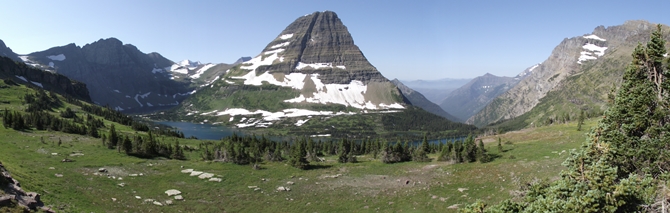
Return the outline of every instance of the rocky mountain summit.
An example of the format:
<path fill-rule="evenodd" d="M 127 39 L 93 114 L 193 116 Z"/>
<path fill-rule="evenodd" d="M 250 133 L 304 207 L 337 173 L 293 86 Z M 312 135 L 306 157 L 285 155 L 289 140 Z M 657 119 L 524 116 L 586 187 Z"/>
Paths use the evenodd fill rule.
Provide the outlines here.
<path fill-rule="evenodd" d="M 535 66 L 525 70 L 525 71 L 514 77 L 495 76 L 495 75 L 488 73 L 482 76 L 477 77 L 461 87 L 453 91 L 440 103 L 440 107 L 450 114 L 452 114 L 462 121 L 466 120 L 478 112 L 488 104 L 495 98 L 502 94 L 514 86 L 529 73 L 533 70 Z"/>
<path fill-rule="evenodd" d="M 602 26 L 596 27 L 593 32 L 579 36 L 564 39 L 552 52 L 548 59 L 543 62 L 531 73 L 514 87 L 498 97 L 478 113 L 470 118 L 467 122 L 478 126 L 482 126 L 492 123 L 515 118 L 530 111 L 540 103 L 552 91 L 561 91 L 568 87 L 574 87 L 573 81 L 586 76 L 590 76 L 589 83 L 583 80 L 579 87 L 572 88 L 574 93 L 559 92 L 562 100 L 554 100 L 553 104 L 571 103 L 572 108 L 578 111 L 579 106 L 590 110 L 594 107 L 603 107 L 605 96 L 611 89 L 612 83 L 616 84 L 630 58 L 633 48 L 639 43 L 645 43 L 649 38 L 651 31 L 655 29 L 655 25 L 646 21 L 627 21 L 622 25 L 606 27 Z M 588 97 L 576 98 L 582 95 L 575 93 L 586 93 L 596 88 L 600 89 L 599 95 Z M 545 112 L 537 112 L 547 118 L 555 115 Z M 546 109 L 555 109 L 559 107 L 546 105 Z M 591 106 L 582 105 L 586 102 L 592 103 Z M 575 112 L 563 112 L 574 116 Z M 572 94 L 571 97 L 565 97 L 564 94 Z"/>

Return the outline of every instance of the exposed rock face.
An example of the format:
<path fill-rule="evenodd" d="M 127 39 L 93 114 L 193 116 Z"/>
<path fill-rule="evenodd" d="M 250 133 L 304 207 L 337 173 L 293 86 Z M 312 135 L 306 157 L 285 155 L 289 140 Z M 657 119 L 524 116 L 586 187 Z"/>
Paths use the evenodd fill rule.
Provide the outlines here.
<path fill-rule="evenodd" d="M 72 81 L 67 77 L 63 75 L 44 71 L 13 60 L 6 57 L 0 57 L 0 78 L 6 79 L 10 79 L 14 82 L 42 88 L 48 90 L 64 95 L 68 95 L 86 101 L 91 101 L 87 87 L 87 85 L 76 81 Z"/>
<path fill-rule="evenodd" d="M 0 207 L 7 206 L 13 201 L 17 202 L 21 206 L 32 210 L 36 210 L 40 209 L 47 212 L 54 212 L 47 208 L 43 208 L 44 206 L 40 199 L 40 194 L 33 192 L 25 192 L 21 187 L 19 182 L 11 176 L 0 162 L 0 188 L 4 191 L 5 195 L 0 196 Z"/>
<path fill-rule="evenodd" d="M 97 41 L 80 48 L 74 44 L 51 48 L 47 50 L 30 54 L 28 59 L 33 62 L 48 66 L 56 72 L 87 84 L 93 101 L 101 105 L 108 105 L 113 108 L 127 112 L 148 112 L 163 107 L 175 106 L 184 99 L 190 90 L 188 81 L 179 81 L 171 79 L 172 74 L 167 71 L 174 63 L 157 53 L 144 54 L 133 45 L 123 43 L 114 37 Z"/>
<path fill-rule="evenodd" d="M 6 46 L 4 42 L 1 39 L 0 42 L 0 56 L 8 57 L 9 58 L 16 61 L 20 61 L 20 59 L 17 54 L 13 52 L 10 48 Z"/>
<path fill-rule="evenodd" d="M 440 103 L 440 107 L 449 113 L 464 121 L 481 110 L 495 98 L 507 91 L 517 84 L 525 76 L 507 77 L 500 77 L 488 73 L 476 78 L 459 88 L 453 91 Z"/>
<path fill-rule="evenodd" d="M 334 12 L 328 11 L 323 12 L 316 12 L 306 16 L 300 17 L 283 30 L 280 37 L 269 43 L 263 51 L 264 52 L 275 50 L 278 45 L 289 42 L 284 48 L 283 55 L 285 60 L 257 70 L 258 73 L 267 71 L 280 72 L 287 74 L 294 72 L 309 73 L 316 73 L 320 74 L 323 83 L 331 83 L 346 84 L 354 80 L 362 81 L 366 83 L 371 81 L 384 82 L 389 82 L 374 66 L 369 63 L 359 48 L 355 45 L 352 37 L 342 22 Z M 330 64 L 331 68 L 322 68 L 316 69 L 309 67 L 297 70 L 299 63 L 308 64 Z"/>
<path fill-rule="evenodd" d="M 651 32 L 656 25 L 645 21 L 628 21 L 622 25 L 608 27 L 600 26 L 594 29 L 593 33 L 565 39 L 554 49 L 548 59 L 535 69 L 532 73 L 513 88 L 498 97 L 478 113 L 470 118 L 467 123 L 482 126 L 502 120 L 514 118 L 527 112 L 540 103 L 541 99 L 546 96 L 548 92 L 560 89 L 564 79 L 581 74 L 585 69 L 589 69 L 600 60 L 604 60 L 611 53 L 617 53 L 617 51 L 629 51 L 639 42 L 643 43 L 647 41 Z M 625 67 L 609 67 L 608 70 L 623 70 Z M 610 85 L 616 82 L 609 82 Z"/>
<path fill-rule="evenodd" d="M 397 79 L 390 81 L 395 84 L 409 103 L 413 105 L 421 108 L 429 112 L 456 122 L 461 122 L 463 121 L 454 116 L 446 112 L 435 103 L 431 102 L 427 99 L 420 93 L 406 86 L 401 82 Z"/>

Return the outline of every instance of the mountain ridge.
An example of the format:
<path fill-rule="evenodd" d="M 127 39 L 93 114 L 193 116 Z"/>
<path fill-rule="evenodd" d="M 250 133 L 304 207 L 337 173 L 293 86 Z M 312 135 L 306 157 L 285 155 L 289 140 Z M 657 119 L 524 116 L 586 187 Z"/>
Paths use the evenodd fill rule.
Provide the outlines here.
<path fill-rule="evenodd" d="M 605 72 L 623 72 L 630 54 L 635 44 L 648 40 L 650 32 L 654 28 L 654 24 L 646 21 L 635 20 L 627 21 L 621 25 L 607 27 L 601 26 L 596 27 L 591 33 L 564 39 L 552 52 L 548 59 L 542 63 L 526 78 L 516 86 L 494 100 L 477 114 L 470 118 L 467 122 L 481 127 L 492 123 L 498 123 L 508 120 L 512 120 L 531 111 L 537 106 L 548 101 L 545 97 L 552 91 L 561 91 L 569 81 L 564 80 L 575 78 L 592 69 L 599 73 L 592 76 L 613 76 Z M 594 112 L 604 110 L 604 100 L 602 96 L 581 100 L 560 95 L 552 95 L 551 99 L 553 104 L 547 105 L 543 108 L 552 112 L 532 112 L 533 116 L 528 115 L 524 117 L 526 125 L 532 124 L 545 123 L 543 120 L 561 117 L 574 117 L 577 112 L 573 110 L 564 111 L 556 109 L 557 104 L 574 110 L 577 103 L 591 102 L 588 108 L 598 107 Z M 611 89 L 612 84 L 617 84 L 616 78 L 608 78 L 613 82 L 603 83 L 603 79 L 591 79 L 590 81 L 601 83 L 589 83 L 591 88 L 609 88 L 606 93 Z M 561 101 L 552 98 L 561 96 Z M 601 63 L 608 60 L 610 63 Z M 581 88 L 580 91 L 588 88 Z M 575 103 L 565 105 L 571 102 Z"/>
<path fill-rule="evenodd" d="M 445 118 L 455 122 L 462 122 L 464 121 L 452 115 L 445 111 L 438 105 L 430 101 L 422 94 L 404 85 L 399 79 L 394 79 L 390 81 L 395 84 L 401 92 L 407 99 L 412 105 L 419 107 L 429 112 L 434 114 Z"/>

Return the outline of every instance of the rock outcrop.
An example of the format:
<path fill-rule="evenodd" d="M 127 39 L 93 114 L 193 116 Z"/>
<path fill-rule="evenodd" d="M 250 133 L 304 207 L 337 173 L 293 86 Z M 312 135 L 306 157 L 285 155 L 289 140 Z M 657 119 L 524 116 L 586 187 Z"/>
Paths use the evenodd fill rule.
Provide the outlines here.
<path fill-rule="evenodd" d="M 68 95 L 76 98 L 90 102 L 91 100 L 86 84 L 79 82 L 70 80 L 69 78 L 63 75 L 44 71 L 25 64 L 20 62 L 17 62 L 9 58 L 0 56 L 0 78 L 9 79 L 17 83 L 28 85 L 34 87 L 38 87 L 64 95 Z"/>
<path fill-rule="evenodd" d="M 44 206 L 40 199 L 40 194 L 33 192 L 25 192 L 21 187 L 19 182 L 10 175 L 10 174 L 0 162 L 0 188 L 4 193 L 4 195 L 0 195 L 0 207 L 10 206 L 15 203 L 24 208 L 32 210 L 37 210 L 39 209 L 46 212 L 55 212 L 49 208 Z"/>

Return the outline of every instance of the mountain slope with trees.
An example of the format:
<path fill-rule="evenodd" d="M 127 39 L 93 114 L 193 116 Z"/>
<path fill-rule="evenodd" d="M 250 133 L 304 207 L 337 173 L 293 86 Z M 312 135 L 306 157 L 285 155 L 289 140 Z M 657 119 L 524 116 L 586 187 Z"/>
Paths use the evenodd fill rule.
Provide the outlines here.
<path fill-rule="evenodd" d="M 477 202 L 469 206 L 464 212 L 635 212 L 639 211 L 650 212 L 664 211 L 668 201 L 667 186 L 668 177 L 667 173 L 670 169 L 670 142 L 666 134 L 670 128 L 670 70 L 666 47 L 667 40 L 662 31 L 662 26 L 658 25 L 650 37 L 650 41 L 645 45 L 638 44 L 632 54 L 632 60 L 625 70 L 621 86 L 611 98 L 612 104 L 596 127 L 592 129 L 580 150 L 573 152 L 564 164 L 568 168 L 561 172 L 561 178 L 551 183 L 541 183 L 528 186 L 520 202 L 509 200 L 487 208 L 483 202 Z"/>
<path fill-rule="evenodd" d="M 603 98 L 613 87 L 619 85 L 621 75 L 626 63 L 630 60 L 630 54 L 638 42 L 647 43 L 650 33 L 655 29 L 655 25 L 646 21 L 628 21 L 621 25 L 606 27 L 602 26 L 596 27 L 592 33 L 581 36 L 564 39 L 553 51 L 549 58 L 538 66 L 532 73 L 513 88 L 495 99 L 478 113 L 468 120 L 468 123 L 483 126 L 494 123 L 498 123 L 519 117 L 552 98 L 550 92 L 557 92 L 552 96 L 562 96 L 561 99 L 543 107 L 543 109 L 553 111 L 549 113 L 534 112 L 545 120 L 552 117 L 564 117 L 561 107 L 554 104 L 571 105 L 573 101 L 575 106 L 591 102 L 590 106 L 584 108 L 588 111 L 597 108 L 601 111 L 604 103 Z M 543 123 L 542 119 L 533 118 L 523 122 L 539 125 L 538 122 Z M 601 95 L 597 97 L 588 95 L 582 98 L 580 93 L 592 93 L 595 91 Z M 567 111 L 570 117 L 575 117 L 580 109 Z M 582 83 L 575 84 L 575 79 L 585 77 L 588 72 L 594 73 L 579 81 Z M 563 89 L 567 87 L 576 87 L 569 92 Z M 571 94 L 569 98 L 566 94 Z"/>

